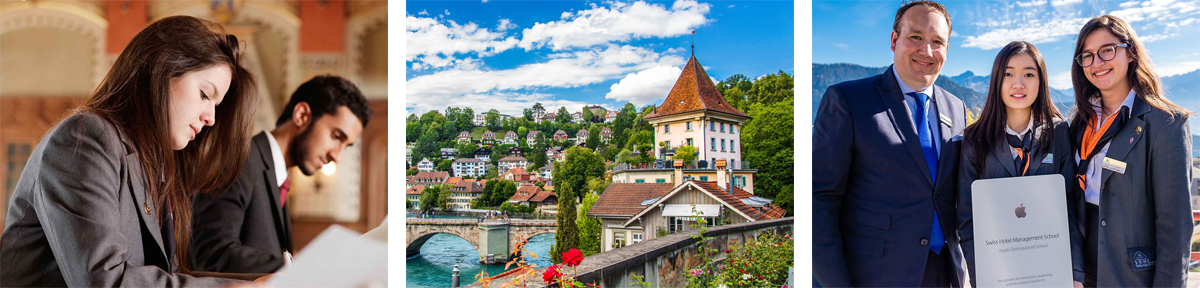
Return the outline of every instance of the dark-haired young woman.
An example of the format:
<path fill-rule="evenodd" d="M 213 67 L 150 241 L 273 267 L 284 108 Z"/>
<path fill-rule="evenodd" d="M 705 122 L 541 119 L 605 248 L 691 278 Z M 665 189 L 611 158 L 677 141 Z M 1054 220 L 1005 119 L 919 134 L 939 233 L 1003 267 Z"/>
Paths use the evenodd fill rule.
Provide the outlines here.
<path fill-rule="evenodd" d="M 190 276 L 186 258 L 190 235 L 192 198 L 196 193 L 228 186 L 236 177 L 247 155 L 255 97 L 253 76 L 242 66 L 238 40 L 214 23 L 187 16 L 176 16 L 158 20 L 134 36 L 87 103 L 47 132 L 29 158 L 10 202 L 3 234 L 0 238 L 0 286 L 144 287 L 227 286 L 237 280 Z"/>
<path fill-rule="evenodd" d="M 1191 113 L 1167 100 L 1160 79 L 1155 72 L 1147 50 L 1129 24 L 1114 16 L 1107 15 L 1090 19 L 1079 32 L 1071 70 L 1077 107 L 1071 121 L 1072 163 L 1077 165 L 1074 185 L 1080 195 L 1071 202 L 1079 207 L 1080 229 L 1084 231 L 1085 287 L 1182 287 L 1186 284 L 1190 242 L 1193 229 L 1189 196 L 1191 181 L 1191 143 L 1188 120 Z"/>
<path fill-rule="evenodd" d="M 1042 56 L 1036 47 L 1027 42 L 1019 41 L 1010 43 L 1000 50 L 994 61 L 987 98 L 979 119 L 965 129 L 958 186 L 958 220 L 961 245 L 966 259 L 972 286 L 975 286 L 976 265 L 972 207 L 972 183 L 976 180 L 985 179 L 1060 174 L 1067 178 L 1064 198 L 1070 199 L 1073 165 L 1068 164 L 1070 146 L 1067 123 L 1062 120 L 1062 116 L 1050 99 L 1045 65 Z M 1072 248 L 1073 277 L 1078 287 L 1084 276 L 1079 250 L 1081 237 L 1077 228 L 1074 210 L 1067 207 L 1061 207 L 1067 210 Z"/>

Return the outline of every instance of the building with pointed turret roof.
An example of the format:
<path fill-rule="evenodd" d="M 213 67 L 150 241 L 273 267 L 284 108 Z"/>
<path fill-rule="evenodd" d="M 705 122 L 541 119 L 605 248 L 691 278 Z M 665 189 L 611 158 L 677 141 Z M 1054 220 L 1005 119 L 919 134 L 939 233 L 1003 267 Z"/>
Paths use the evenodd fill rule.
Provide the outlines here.
<path fill-rule="evenodd" d="M 696 58 L 692 55 L 664 102 L 644 118 L 655 130 L 655 143 L 664 143 L 663 147 L 655 144 L 656 156 L 661 159 L 673 158 L 675 149 L 684 145 L 696 146 L 698 154 L 696 159 L 704 161 L 709 168 L 718 159 L 724 159 L 732 163 L 732 168 L 736 169 L 741 168 L 740 129 L 751 117 L 734 107 L 725 100 Z"/>

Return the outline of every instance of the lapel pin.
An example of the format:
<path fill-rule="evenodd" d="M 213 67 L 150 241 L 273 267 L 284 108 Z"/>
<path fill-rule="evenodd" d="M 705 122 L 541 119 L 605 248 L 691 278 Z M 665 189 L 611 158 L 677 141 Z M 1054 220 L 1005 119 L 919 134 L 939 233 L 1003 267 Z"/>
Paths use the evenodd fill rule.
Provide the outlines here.
<path fill-rule="evenodd" d="M 1131 137 L 1130 139 L 1130 143 L 1131 145 L 1134 141 L 1134 137 Z"/>
<path fill-rule="evenodd" d="M 1138 135 L 1139 134 L 1142 132 L 1142 128 L 1141 126 L 1137 126 L 1136 128 L 1135 126 L 1135 131 Z"/>

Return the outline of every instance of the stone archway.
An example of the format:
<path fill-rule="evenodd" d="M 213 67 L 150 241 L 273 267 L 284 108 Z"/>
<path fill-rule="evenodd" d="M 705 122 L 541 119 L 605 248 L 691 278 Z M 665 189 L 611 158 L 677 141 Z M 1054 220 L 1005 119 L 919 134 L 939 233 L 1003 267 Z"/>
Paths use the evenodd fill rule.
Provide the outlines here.
<path fill-rule="evenodd" d="M 51 2 L 29 2 L 25 4 L 11 4 L 0 15 L 0 34 L 24 28 L 41 27 L 49 27 L 63 29 L 76 32 L 88 38 L 93 45 L 90 81 L 93 87 L 98 86 L 107 72 L 110 64 L 104 61 L 104 56 L 107 38 L 108 21 L 101 16 L 85 8 L 65 3 Z"/>
<path fill-rule="evenodd" d="M 462 224 L 435 224 L 413 225 L 406 225 L 406 257 L 408 257 L 419 254 L 422 246 L 434 235 L 443 233 L 454 235 L 465 240 L 469 243 L 478 251 L 480 250 L 479 235 L 476 223 L 464 223 Z"/>

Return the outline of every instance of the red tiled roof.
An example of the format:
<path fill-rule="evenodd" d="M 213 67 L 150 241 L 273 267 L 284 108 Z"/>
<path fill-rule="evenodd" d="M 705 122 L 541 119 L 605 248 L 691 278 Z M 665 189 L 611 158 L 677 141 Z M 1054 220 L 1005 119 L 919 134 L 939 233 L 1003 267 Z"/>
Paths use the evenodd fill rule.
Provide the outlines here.
<path fill-rule="evenodd" d="M 542 189 L 536 186 L 521 186 L 523 187 L 518 187 L 517 192 L 511 197 L 510 197 L 509 201 L 520 202 L 528 201 L 535 196 L 543 191 Z"/>
<path fill-rule="evenodd" d="M 516 156 L 512 156 L 508 157 L 505 157 L 497 161 L 501 162 L 518 161 L 528 161 L 527 159 L 522 157 Z"/>
<path fill-rule="evenodd" d="M 518 167 L 516 168 L 512 168 L 505 173 L 506 174 L 512 174 L 517 176 L 524 175 L 529 175 L 529 173 L 523 168 Z"/>
<path fill-rule="evenodd" d="M 703 68 L 693 55 L 689 60 L 664 102 L 653 112 L 643 118 L 647 119 L 700 110 L 709 110 L 738 116 L 749 117 L 749 116 L 735 108 L 725 100 Z"/>
<path fill-rule="evenodd" d="M 458 182 L 454 187 L 453 192 L 461 193 L 465 193 L 482 192 L 483 190 L 481 185 L 474 181 L 464 181 Z M 466 180 L 472 180 L 471 178 Z"/>
<path fill-rule="evenodd" d="M 415 185 L 417 186 L 413 186 L 406 190 L 406 194 L 409 195 L 420 195 L 426 186 L 424 185 Z"/>
<path fill-rule="evenodd" d="M 552 197 L 557 200 L 557 196 L 554 192 L 542 190 L 529 199 L 529 201 L 534 202 L 540 203 L 544 202 Z"/>
<path fill-rule="evenodd" d="M 409 181 L 410 184 L 435 182 L 438 183 L 444 183 L 449 176 L 449 173 L 445 171 L 435 171 L 433 172 L 420 172 L 413 176 Z"/>
<path fill-rule="evenodd" d="M 646 206 L 641 206 L 641 202 L 647 200 L 664 196 L 675 188 L 673 183 L 611 183 L 593 206 L 587 215 L 626 215 L 631 216 L 640 212 L 646 208 Z"/>
<path fill-rule="evenodd" d="M 729 195 L 729 193 L 719 187 L 716 182 L 706 182 L 689 180 L 718 198 L 722 201 L 729 204 L 734 208 L 749 216 L 756 221 L 761 220 L 776 219 L 782 217 L 783 213 L 777 213 L 779 210 L 770 209 L 776 214 L 765 213 L 747 205 L 740 200 L 754 196 L 754 195 L 736 187 L 733 188 L 734 195 Z"/>
<path fill-rule="evenodd" d="M 455 185 L 464 179 L 461 177 L 448 177 L 445 183 L 447 184 L 454 185 Z"/>

